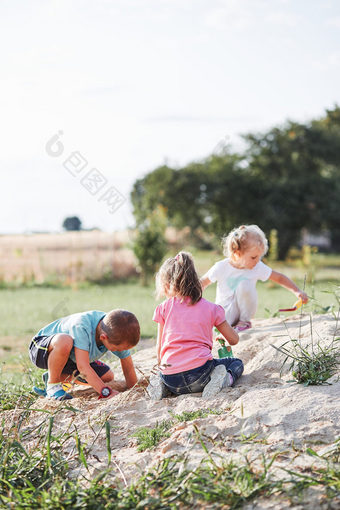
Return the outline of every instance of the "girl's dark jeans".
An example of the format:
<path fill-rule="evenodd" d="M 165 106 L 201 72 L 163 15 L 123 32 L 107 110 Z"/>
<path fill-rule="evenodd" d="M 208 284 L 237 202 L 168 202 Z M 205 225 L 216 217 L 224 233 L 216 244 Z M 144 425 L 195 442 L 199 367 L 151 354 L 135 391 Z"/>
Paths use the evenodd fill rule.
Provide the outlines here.
<path fill-rule="evenodd" d="M 202 392 L 204 388 L 210 380 L 210 374 L 217 365 L 224 365 L 231 374 L 234 382 L 242 375 L 244 368 L 243 363 L 240 359 L 234 358 L 224 358 L 220 359 L 215 359 L 209 360 L 203 365 L 194 369 L 170 375 L 161 374 L 161 378 L 169 391 L 176 395 L 191 393 Z"/>

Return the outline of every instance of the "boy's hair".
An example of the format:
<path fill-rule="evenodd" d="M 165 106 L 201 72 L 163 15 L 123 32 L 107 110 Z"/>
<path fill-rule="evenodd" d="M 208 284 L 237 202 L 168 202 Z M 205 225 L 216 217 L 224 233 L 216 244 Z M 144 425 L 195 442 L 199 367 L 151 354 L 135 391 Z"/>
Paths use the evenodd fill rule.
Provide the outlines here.
<path fill-rule="evenodd" d="M 156 293 L 157 297 L 167 294 L 172 295 L 177 295 L 183 298 L 190 297 L 192 305 L 196 303 L 202 298 L 202 287 L 194 265 L 193 259 L 190 253 L 181 251 L 174 257 L 168 258 L 162 265 L 156 276 Z"/>
<path fill-rule="evenodd" d="M 140 338 L 140 328 L 138 320 L 134 314 L 125 310 L 119 309 L 108 312 L 101 321 L 101 330 L 107 335 L 109 342 L 115 345 L 119 345 L 125 342 L 132 347 L 138 343 Z"/>
<path fill-rule="evenodd" d="M 267 252 L 268 248 L 268 242 L 266 237 L 263 231 L 256 225 L 242 225 L 239 227 L 234 229 L 226 236 L 222 239 L 223 249 L 223 254 L 226 256 L 232 256 L 237 251 L 243 253 L 249 248 L 255 245 L 263 248 L 263 255 Z"/>

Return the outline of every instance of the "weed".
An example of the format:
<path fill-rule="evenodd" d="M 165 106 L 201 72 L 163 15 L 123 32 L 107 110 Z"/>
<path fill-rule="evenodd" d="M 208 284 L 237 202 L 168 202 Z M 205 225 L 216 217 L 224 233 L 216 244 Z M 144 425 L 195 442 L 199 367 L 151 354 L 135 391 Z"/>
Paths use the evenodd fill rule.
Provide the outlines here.
<path fill-rule="evenodd" d="M 209 409 L 201 409 L 194 411 L 185 411 L 180 414 L 175 414 L 170 412 L 172 419 L 163 421 L 156 424 L 155 428 L 147 427 L 141 427 L 131 436 L 137 438 L 138 447 L 138 451 L 143 451 L 157 446 L 160 441 L 170 436 L 169 430 L 174 426 L 176 422 L 191 421 L 198 418 L 204 418 L 210 415 L 218 415 L 230 410 L 231 409 L 221 409 L 223 410 L 207 408 Z"/>
<path fill-rule="evenodd" d="M 169 420 L 165 420 L 156 424 L 155 428 L 147 427 L 139 427 L 137 430 L 132 436 L 137 438 L 138 447 L 138 451 L 143 451 L 155 447 L 161 440 L 170 436 L 169 430 L 173 425 L 173 421 Z"/>
<path fill-rule="evenodd" d="M 301 383 L 305 385 L 319 385 L 328 384 L 327 382 L 336 372 L 340 364 L 340 356 L 339 347 L 340 337 L 333 336 L 332 340 L 328 345 L 322 346 L 320 339 L 315 343 L 313 337 L 313 330 L 312 317 L 310 317 L 310 343 L 306 345 L 302 344 L 301 340 L 291 338 L 279 347 L 272 345 L 273 348 L 285 355 L 280 374 L 281 373 L 287 361 L 290 361 L 289 371 L 292 371 L 293 378 L 297 383 Z M 337 319 L 335 327 L 336 332 L 338 320 Z"/>
<path fill-rule="evenodd" d="M 239 440 L 244 444 L 251 443 L 268 444 L 268 441 L 264 438 L 258 438 L 258 434 L 256 433 L 252 433 L 254 434 L 246 435 L 242 434 L 239 436 Z"/>
<path fill-rule="evenodd" d="M 205 418 L 210 415 L 220 415 L 230 410 L 231 409 L 215 409 L 209 408 L 207 409 L 201 409 L 194 411 L 184 411 L 183 413 L 179 414 L 175 414 L 172 412 L 170 412 L 171 416 L 179 422 L 185 422 L 200 418 Z"/>
<path fill-rule="evenodd" d="M 279 453 L 270 458 L 263 457 L 250 461 L 247 457 L 236 461 L 232 459 L 226 460 L 221 456 L 210 454 L 205 446 L 197 428 L 196 432 L 200 438 L 205 457 L 195 468 L 187 464 L 188 457 L 176 456 L 165 458 L 156 466 L 145 473 L 131 485 L 121 486 L 120 478 L 116 477 L 112 470 L 106 468 L 91 480 L 68 476 L 71 467 L 69 462 L 77 461 L 84 466 L 81 454 L 88 457 L 88 451 L 81 448 L 76 436 L 66 433 L 65 438 L 53 436 L 53 418 L 46 418 L 45 423 L 44 435 L 46 439 L 46 448 L 36 447 L 28 451 L 21 442 L 17 428 L 13 427 L 6 435 L 1 430 L 0 437 L 0 508 L 34 509 L 79 510 L 86 508 L 116 510 L 143 509 L 156 510 L 163 509 L 174 510 L 178 508 L 217 508 L 224 505 L 230 509 L 238 509 L 258 498 L 288 497 L 291 501 L 310 487 L 321 488 L 328 499 L 335 499 L 339 491 L 339 441 L 322 457 L 309 448 L 306 453 L 317 457 L 326 464 L 322 467 L 305 469 L 303 473 L 290 470 L 284 470 L 291 478 L 275 478 L 272 472 L 272 467 Z M 61 454 L 61 443 L 73 437 L 78 443 L 74 456 L 66 461 Z M 107 439 L 110 429 L 106 424 Z M 89 457 L 85 460 L 89 466 Z"/>
<path fill-rule="evenodd" d="M 335 463 L 340 463 L 340 437 L 339 437 L 329 450 L 322 456 L 325 458 Z"/>
<path fill-rule="evenodd" d="M 60 461 L 60 455 L 57 449 L 50 450 L 47 456 L 38 449 L 27 451 L 20 441 L 13 433 L 9 435 L 1 431 L 0 434 L 0 463 L 1 467 L 0 486 L 0 496 L 4 496 L 9 493 L 12 493 L 29 491 L 35 488 L 48 485 L 51 480 L 51 472 L 53 472 L 53 476 L 66 476 L 68 468 L 68 464 Z"/>
<path fill-rule="evenodd" d="M 324 467 L 313 468 L 312 466 L 308 468 L 302 473 L 282 468 L 285 471 L 294 477 L 294 484 L 289 493 L 291 496 L 298 495 L 303 497 L 302 491 L 310 487 L 315 487 L 317 486 L 325 489 L 327 498 L 330 499 L 337 498 L 339 503 L 340 487 L 340 479 L 339 450 L 339 440 L 332 446 L 334 446 L 329 453 L 324 456 L 320 455 L 311 448 L 307 448 L 306 453 L 319 459 L 324 462 Z"/>
<path fill-rule="evenodd" d="M 185 457 L 171 457 L 163 460 L 157 468 L 143 477 L 139 482 L 139 493 L 145 493 L 145 483 L 148 488 L 145 499 L 143 499 L 144 508 L 153 509 L 174 509 L 183 507 L 206 508 L 207 504 L 219 503 L 227 506 L 231 509 L 239 508 L 242 504 L 253 499 L 261 494 L 271 495 L 281 487 L 281 482 L 270 481 L 269 471 L 271 464 L 265 465 L 260 469 L 256 468 L 246 459 L 245 463 L 235 463 L 231 460 L 220 463 L 216 463 L 209 458 L 204 460 L 194 469 L 187 467 Z M 137 485 L 130 488 L 131 496 L 136 495 Z"/>
<path fill-rule="evenodd" d="M 17 408 L 21 409 L 29 407 L 36 399 L 36 396 L 32 395 L 31 390 L 28 386 L 20 386 L 13 383 L 0 383 L 0 411 L 6 411 L 11 410 Z"/>

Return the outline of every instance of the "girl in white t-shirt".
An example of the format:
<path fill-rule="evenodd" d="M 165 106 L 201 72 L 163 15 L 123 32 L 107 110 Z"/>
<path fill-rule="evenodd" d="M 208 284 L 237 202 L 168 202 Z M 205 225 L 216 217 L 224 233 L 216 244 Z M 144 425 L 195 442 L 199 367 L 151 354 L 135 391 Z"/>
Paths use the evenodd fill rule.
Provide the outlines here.
<path fill-rule="evenodd" d="M 225 310 L 227 322 L 232 325 L 237 332 L 243 331 L 252 327 L 251 318 L 255 315 L 257 307 L 257 301 L 256 282 L 270 280 L 281 285 L 295 294 L 303 303 L 307 303 L 309 297 L 286 276 L 273 270 L 261 261 L 268 249 L 268 242 L 262 230 L 256 225 L 242 225 L 229 233 L 223 240 L 223 253 L 227 258 L 216 263 L 201 279 L 203 289 L 212 283 L 217 282 L 216 303 L 221 305 Z"/>

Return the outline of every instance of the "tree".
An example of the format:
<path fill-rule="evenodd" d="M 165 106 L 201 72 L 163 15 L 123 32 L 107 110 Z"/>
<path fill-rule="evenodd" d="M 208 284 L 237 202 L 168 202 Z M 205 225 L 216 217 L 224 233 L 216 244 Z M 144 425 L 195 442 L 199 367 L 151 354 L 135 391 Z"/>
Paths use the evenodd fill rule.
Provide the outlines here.
<path fill-rule="evenodd" d="M 225 151 L 219 155 L 213 155 L 201 161 L 191 163 L 180 169 L 173 169 L 166 166 L 160 167 L 135 183 L 131 197 L 137 222 L 143 221 L 159 205 L 165 208 L 169 223 L 176 227 L 189 226 L 193 235 L 197 240 L 202 231 L 218 237 L 243 223 L 257 223 L 268 235 L 272 229 L 277 229 L 279 258 L 284 258 L 289 248 L 298 242 L 303 227 L 313 232 L 330 229 L 334 248 L 340 248 L 339 210 L 340 206 L 340 108 L 336 106 L 331 110 L 327 110 L 324 117 L 305 124 L 289 121 L 264 133 L 248 134 L 243 137 L 248 145 L 243 155 Z"/>
<path fill-rule="evenodd" d="M 156 169 L 135 183 L 131 196 L 134 209 L 134 214 L 137 222 L 142 221 L 158 206 L 164 207 L 170 224 L 178 228 L 189 226 L 193 237 L 197 241 L 201 231 L 222 235 L 232 222 L 239 207 L 234 207 L 230 204 L 239 204 L 243 202 L 250 206 L 251 202 L 243 200 L 242 189 L 245 185 L 245 180 L 238 170 L 239 156 L 228 154 L 220 156 L 212 156 L 201 162 L 192 163 L 181 169 L 177 170 L 164 166 Z M 227 204 L 230 213 L 229 217 L 219 213 L 219 207 L 225 208 Z"/>
<path fill-rule="evenodd" d="M 251 134 L 244 136 L 249 146 L 246 154 L 251 175 L 260 180 L 265 192 L 263 215 L 261 225 L 268 233 L 273 228 L 277 229 L 279 242 L 279 258 L 284 258 L 289 248 L 298 241 L 303 227 L 311 231 L 319 231 L 323 229 L 331 229 L 333 239 L 338 231 L 338 214 L 340 203 L 340 111 L 338 106 L 333 110 L 329 110 L 324 118 L 305 124 L 288 122 L 281 128 L 274 128 L 263 134 Z"/>
<path fill-rule="evenodd" d="M 154 275 L 167 250 L 167 244 L 165 239 L 166 217 L 164 208 L 158 206 L 149 216 L 139 223 L 137 227 L 137 236 L 133 243 L 133 250 L 138 260 L 143 285 L 147 284 L 150 277 Z"/>
<path fill-rule="evenodd" d="M 72 216 L 74 217 L 68 217 L 64 219 L 62 226 L 66 231 L 80 231 L 82 228 L 82 223 L 80 219 L 76 216 Z"/>

